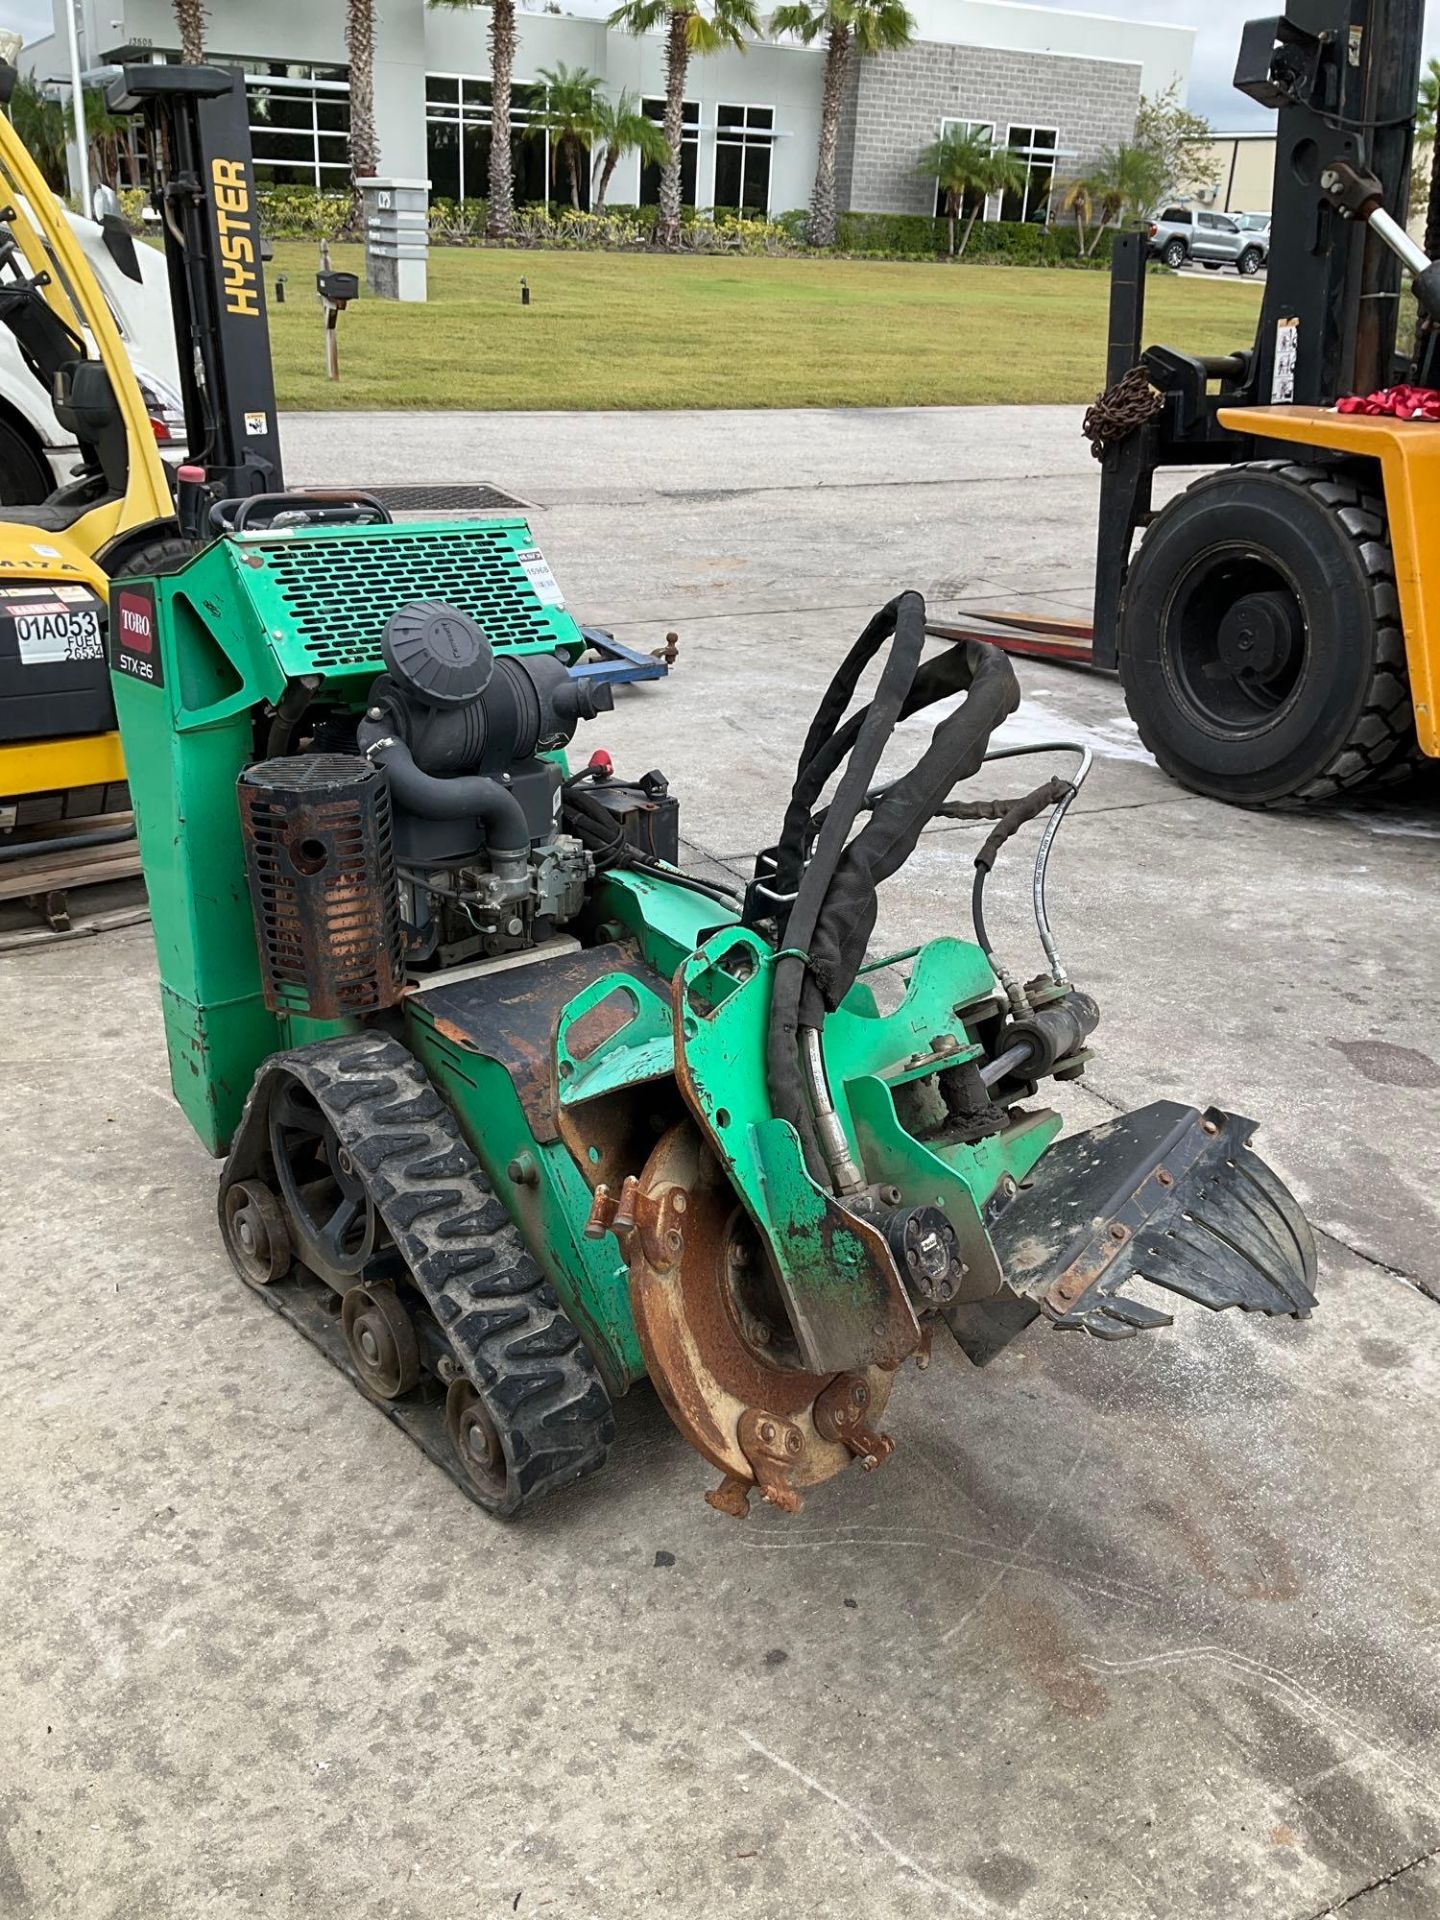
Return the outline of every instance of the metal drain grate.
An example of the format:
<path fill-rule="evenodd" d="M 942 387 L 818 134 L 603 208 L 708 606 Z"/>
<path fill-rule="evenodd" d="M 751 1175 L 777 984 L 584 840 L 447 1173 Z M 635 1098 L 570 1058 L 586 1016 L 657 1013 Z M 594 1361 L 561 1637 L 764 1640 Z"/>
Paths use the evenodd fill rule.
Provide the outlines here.
<path fill-rule="evenodd" d="M 390 511 L 421 511 L 506 512 L 526 510 L 529 503 L 491 484 L 442 483 L 419 485 L 382 483 L 374 486 L 363 486 L 358 490 L 375 495 Z"/>

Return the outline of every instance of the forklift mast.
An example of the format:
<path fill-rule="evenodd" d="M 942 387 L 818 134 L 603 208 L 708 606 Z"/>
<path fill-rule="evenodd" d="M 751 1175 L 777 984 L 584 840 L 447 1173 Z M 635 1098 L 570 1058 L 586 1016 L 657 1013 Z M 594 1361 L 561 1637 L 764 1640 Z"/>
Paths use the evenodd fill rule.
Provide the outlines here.
<path fill-rule="evenodd" d="M 1134 535 L 1150 519 L 1153 476 L 1157 467 L 1229 464 L 1274 456 L 1281 449 L 1220 425 L 1219 410 L 1284 403 L 1330 406 L 1342 395 L 1385 387 L 1406 372 L 1395 363 L 1401 270 L 1391 250 L 1363 223 L 1346 219 L 1326 193 L 1325 178 L 1339 164 L 1376 175 L 1386 205 L 1403 220 L 1408 198 L 1423 19 L 1423 0 L 1289 0 L 1283 16 L 1253 20 L 1244 27 L 1235 76 L 1236 89 L 1277 113 L 1271 249 L 1260 319 L 1252 346 L 1225 356 L 1194 356 L 1166 346 L 1144 346 L 1146 235 L 1120 234 L 1113 257 L 1107 368 L 1109 388 L 1138 366 L 1162 401 L 1153 419 L 1107 443 L 1103 455 L 1096 580 L 1094 662 L 1102 668 L 1118 666 L 1120 607 Z"/>
<path fill-rule="evenodd" d="M 235 499 L 284 490 L 244 79 L 238 68 L 145 64 L 126 66 L 108 94 L 112 111 L 143 115 L 156 209 L 162 220 L 191 461 L 205 469 L 208 496 Z"/>
<path fill-rule="evenodd" d="M 1403 219 L 1408 197 L 1423 18 L 1422 0 L 1291 0 L 1283 17 L 1251 21 L 1244 27 L 1235 77 L 1236 89 L 1277 112 L 1271 248 L 1251 386 L 1253 403 L 1331 404 L 1344 393 L 1369 391 L 1392 383 L 1401 270 L 1393 254 L 1365 225 L 1346 219 L 1323 196 L 1322 179 L 1339 162 L 1366 169 L 1381 181 L 1385 205 Z"/>

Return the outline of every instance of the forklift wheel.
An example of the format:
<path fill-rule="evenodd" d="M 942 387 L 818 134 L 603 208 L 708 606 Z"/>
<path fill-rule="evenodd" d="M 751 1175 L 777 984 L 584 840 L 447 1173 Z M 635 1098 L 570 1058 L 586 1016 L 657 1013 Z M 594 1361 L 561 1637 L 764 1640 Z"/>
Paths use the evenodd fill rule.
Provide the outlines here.
<path fill-rule="evenodd" d="M 0 420 L 0 504 L 7 506 L 38 505 L 46 500 L 54 488 L 55 479 L 41 451 L 29 435 L 7 421 Z"/>
<path fill-rule="evenodd" d="M 155 534 L 144 539 L 140 545 L 129 549 L 120 564 L 108 569 L 111 577 L 116 579 L 134 576 L 163 576 L 177 571 L 195 556 L 197 549 L 195 542 L 177 534 L 167 532 Z"/>
<path fill-rule="evenodd" d="M 1168 504 L 1151 523 L 1128 575 L 1120 618 L 1120 673 L 1129 710 L 1146 745 L 1166 772 L 1196 791 L 1243 806 L 1326 799 L 1405 769 L 1413 751 L 1414 733 L 1393 567 L 1381 501 L 1328 470 L 1277 462 L 1236 466 L 1200 480 Z"/>

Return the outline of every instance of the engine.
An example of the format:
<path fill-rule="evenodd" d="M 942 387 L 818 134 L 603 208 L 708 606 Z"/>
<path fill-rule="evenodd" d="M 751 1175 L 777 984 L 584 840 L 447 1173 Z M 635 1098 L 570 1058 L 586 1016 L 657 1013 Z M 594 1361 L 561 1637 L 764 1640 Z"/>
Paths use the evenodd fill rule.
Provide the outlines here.
<path fill-rule="evenodd" d="M 409 966 L 448 965 L 528 948 L 545 940 L 581 910 L 594 862 L 582 840 L 562 830 L 562 770 L 544 755 L 568 745 L 580 723 L 613 706 L 610 689 L 572 678 L 561 660 L 549 653 L 499 657 L 476 622 L 439 602 L 407 605 L 388 621 L 381 646 L 387 669 L 372 685 L 356 738 L 360 753 L 388 776 L 399 898 Z"/>
<path fill-rule="evenodd" d="M 440 602 L 407 604 L 389 620 L 381 643 L 386 670 L 371 683 L 361 717 L 342 708 L 273 710 L 264 756 L 240 774 L 238 797 L 265 1003 L 272 1010 L 326 1017 L 379 1011 L 403 998 L 406 976 L 534 949 L 583 913 L 596 875 L 620 864 L 667 874 L 678 860 L 678 806 L 659 772 L 630 783 L 615 778 L 605 753 L 568 779 L 557 756 L 581 723 L 614 705 L 610 687 L 573 677 L 553 652 L 499 655 L 474 620 Z"/>

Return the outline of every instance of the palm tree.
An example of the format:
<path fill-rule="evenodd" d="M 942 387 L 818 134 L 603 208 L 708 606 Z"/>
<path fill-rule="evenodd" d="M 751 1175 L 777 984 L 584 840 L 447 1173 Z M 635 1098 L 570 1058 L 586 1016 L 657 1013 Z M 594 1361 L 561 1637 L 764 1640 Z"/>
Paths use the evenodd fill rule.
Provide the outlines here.
<path fill-rule="evenodd" d="M 814 246 L 834 246 L 837 237 L 836 158 L 841 110 L 852 52 L 862 57 L 909 46 L 916 23 L 901 0 L 786 0 L 770 18 L 769 29 L 773 35 L 792 34 L 808 46 L 825 35 L 826 51 L 817 169 L 812 194 L 808 238 Z"/>
<path fill-rule="evenodd" d="M 201 64 L 205 61 L 204 38 L 207 12 L 202 0 L 173 0 L 174 13 L 180 34 L 182 62 L 186 64 Z"/>
<path fill-rule="evenodd" d="M 1106 231 L 1122 222 L 1127 214 L 1137 218 L 1148 211 L 1165 190 L 1164 164 L 1149 147 L 1122 143 L 1103 150 L 1088 179 L 1089 189 L 1101 215 L 1087 251 L 1093 255 Z"/>
<path fill-rule="evenodd" d="M 915 172 L 935 179 L 944 196 L 951 258 L 962 258 L 985 198 L 996 192 L 1019 191 L 1024 185 L 1024 166 L 1008 149 L 996 147 L 989 130 L 954 127 L 923 149 L 916 162 Z M 956 219 L 968 194 L 974 197 L 959 249 L 956 245 Z"/>
<path fill-rule="evenodd" d="M 66 190 L 66 113 L 59 101 L 48 98 L 31 76 L 21 76 L 15 83 L 7 110 L 12 125 L 50 187 L 62 196 Z"/>
<path fill-rule="evenodd" d="M 1075 215 L 1078 251 L 1082 258 L 1086 256 L 1086 228 L 1094 217 L 1097 195 L 1097 183 L 1093 177 L 1086 176 L 1059 183 L 1062 211 Z"/>
<path fill-rule="evenodd" d="M 121 155 L 127 151 L 127 139 L 131 129 L 129 119 L 110 110 L 105 93 L 100 89 L 84 88 L 84 114 L 90 176 L 93 181 L 118 186 L 121 182 Z M 64 108 L 64 136 L 72 142 L 77 136 L 73 101 Z"/>
<path fill-rule="evenodd" d="M 654 236 L 657 246 L 677 247 L 680 239 L 683 108 L 690 56 L 703 56 L 729 48 L 744 52 L 746 34 L 759 34 L 760 24 L 754 0 L 713 0 L 710 14 L 702 14 L 693 0 L 625 0 L 609 15 L 607 25 L 641 35 L 666 27 L 666 88 L 663 129 L 668 152 L 662 166 L 659 212 Z"/>
<path fill-rule="evenodd" d="M 487 237 L 507 240 L 512 230 L 514 210 L 514 192 L 511 117 L 512 80 L 516 40 L 516 0 L 487 0 L 490 12 L 489 41 L 491 76 L 491 140 L 489 160 Z M 480 0 L 428 0 L 429 5 L 465 9 L 480 4 Z"/>
<path fill-rule="evenodd" d="M 357 224 L 362 216 L 362 197 L 356 181 L 375 177 L 379 162 L 374 116 L 374 41 L 375 23 L 374 0 L 347 0 L 345 36 L 350 72 L 350 143 L 352 218 Z"/>
<path fill-rule="evenodd" d="M 629 151 L 639 151 L 642 161 L 663 167 L 670 156 L 662 127 L 644 114 L 636 96 L 623 90 L 614 102 L 597 92 L 594 102 L 594 143 L 604 148 L 605 155 L 594 191 L 593 210 L 598 213 L 603 210 L 610 183 L 619 161 Z"/>
<path fill-rule="evenodd" d="M 580 208 L 581 163 L 597 136 L 597 102 L 600 78 L 582 67 L 572 70 L 562 63 L 553 69 L 539 68 L 539 78 L 546 84 L 546 104 L 533 115 L 527 132 L 548 133 L 566 163 L 570 184 L 571 205 L 578 212 Z"/>

